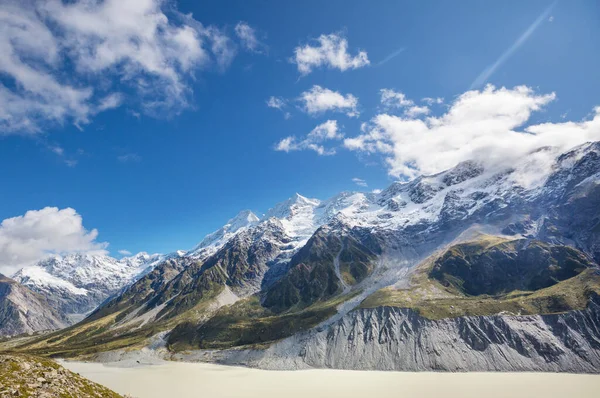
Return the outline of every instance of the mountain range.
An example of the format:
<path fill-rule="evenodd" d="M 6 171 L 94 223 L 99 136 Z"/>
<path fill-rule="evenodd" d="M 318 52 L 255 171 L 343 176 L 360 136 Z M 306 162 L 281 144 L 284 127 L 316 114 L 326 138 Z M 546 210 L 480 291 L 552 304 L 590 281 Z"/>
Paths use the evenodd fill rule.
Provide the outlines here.
<path fill-rule="evenodd" d="M 141 255 L 121 260 L 82 254 L 51 258 L 18 272 L 13 278 L 45 301 L 66 322 L 87 315 L 82 321 L 63 330 L 30 339 L 18 349 L 38 354 L 62 356 L 129 355 L 134 348 L 160 347 L 161 355 L 174 359 L 203 360 L 280 369 L 319 367 L 401 370 L 536 370 L 598 372 L 600 365 L 600 145 L 596 141 L 559 154 L 553 147 L 538 149 L 555 160 L 544 169 L 535 164 L 536 152 L 509 167 L 499 168 L 468 160 L 442 173 L 394 183 L 381 192 L 343 192 L 324 202 L 296 194 L 259 217 L 247 210 L 240 213 L 190 251 L 164 255 Z M 47 330 L 59 325 L 43 325 Z"/>

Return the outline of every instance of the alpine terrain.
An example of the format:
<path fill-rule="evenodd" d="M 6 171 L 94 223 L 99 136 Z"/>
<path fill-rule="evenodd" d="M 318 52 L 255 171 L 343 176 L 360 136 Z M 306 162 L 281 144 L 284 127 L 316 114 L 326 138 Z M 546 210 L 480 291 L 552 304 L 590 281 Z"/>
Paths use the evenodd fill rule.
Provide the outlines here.
<path fill-rule="evenodd" d="M 80 320 L 106 300 L 145 273 L 150 271 L 157 263 L 164 260 L 166 256 L 158 254 L 150 255 L 142 252 L 130 257 L 125 257 L 118 260 L 109 256 L 98 254 L 72 254 L 64 256 L 52 256 L 33 265 L 22 268 L 12 277 L 15 281 L 44 297 L 52 308 L 60 314 L 68 325 Z"/>
<path fill-rule="evenodd" d="M 14 279 L 44 296 L 63 314 L 82 314 L 95 308 L 84 320 L 65 329 L 29 339 L 14 349 L 35 354 L 67 357 L 84 356 L 99 359 L 125 359 L 147 354 L 172 359 L 206 361 L 279 369 L 322 367 L 349 369 L 481 371 L 492 370 L 599 372 L 600 364 L 600 143 L 595 141 L 560 154 L 550 146 L 538 149 L 553 156 L 554 162 L 545 174 L 535 163 L 535 153 L 506 169 L 490 168 L 470 160 L 444 172 L 393 184 L 381 192 L 344 192 L 325 201 L 297 195 L 276 205 L 261 217 L 245 210 L 188 252 L 164 257 L 111 261 L 90 257 L 53 258 L 19 272 Z"/>

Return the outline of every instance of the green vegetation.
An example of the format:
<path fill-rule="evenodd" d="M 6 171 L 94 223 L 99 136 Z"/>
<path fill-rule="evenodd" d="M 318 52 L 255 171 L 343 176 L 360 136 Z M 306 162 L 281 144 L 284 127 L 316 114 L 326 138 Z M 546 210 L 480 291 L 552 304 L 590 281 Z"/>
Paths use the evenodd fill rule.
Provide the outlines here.
<path fill-rule="evenodd" d="M 181 323 L 196 322 L 207 318 L 212 314 L 211 303 L 224 287 L 218 286 L 195 305 L 185 312 L 174 317 L 144 324 L 143 320 L 134 318 L 128 324 L 124 324 L 125 320 L 123 312 L 131 313 L 130 308 L 66 328 L 62 330 L 24 341 L 23 344 L 17 345 L 5 346 L 4 350 L 10 352 L 24 352 L 37 355 L 63 358 L 76 357 L 85 357 L 96 353 L 120 349 L 135 350 L 147 345 L 148 339 L 160 332 L 171 329 Z M 0 351 L 4 348 L 0 344 Z"/>
<path fill-rule="evenodd" d="M 413 309 L 426 318 L 437 319 L 462 316 L 485 315 L 504 313 L 519 315 L 559 313 L 586 307 L 591 297 L 600 294 L 600 275 L 596 266 L 577 250 L 563 246 L 553 246 L 533 241 L 528 247 L 521 241 L 513 241 L 487 236 L 476 241 L 454 246 L 440 255 L 434 256 L 423 263 L 413 274 L 409 289 L 384 288 L 374 293 L 361 303 L 362 308 L 389 306 Z M 480 288 L 474 284 L 482 275 L 493 275 L 494 284 L 481 283 Z M 525 258 L 527 260 L 513 263 L 513 271 L 508 269 L 506 257 L 513 259 Z M 501 279 L 496 267 L 506 273 L 506 278 Z M 529 290 L 518 289 L 522 285 L 536 287 Z M 484 289 L 495 293 L 491 294 L 480 293 Z"/>
<path fill-rule="evenodd" d="M 452 286 L 457 292 L 474 296 L 485 294 L 496 295 L 518 290 L 533 291 L 548 287 L 577 275 L 587 268 L 594 267 L 593 263 L 581 252 L 571 247 L 550 245 L 540 241 L 523 239 L 495 242 L 483 238 L 484 242 L 478 241 L 465 243 L 453 246 L 437 259 L 429 273 L 430 277 L 437 280 L 446 287 Z"/>

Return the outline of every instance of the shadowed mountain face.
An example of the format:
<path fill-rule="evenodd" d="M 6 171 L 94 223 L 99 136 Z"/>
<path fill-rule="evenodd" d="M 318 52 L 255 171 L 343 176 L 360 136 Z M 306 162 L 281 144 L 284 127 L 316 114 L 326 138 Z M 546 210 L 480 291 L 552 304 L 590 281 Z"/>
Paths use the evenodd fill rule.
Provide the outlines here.
<path fill-rule="evenodd" d="M 480 242 L 467 243 L 454 246 L 438 259 L 430 273 L 431 277 L 436 279 L 446 286 L 451 286 L 468 295 L 491 295 L 504 294 L 514 291 L 534 291 L 552 286 L 561 281 L 574 277 L 587 268 L 592 268 L 596 266 L 580 251 L 569 247 L 548 245 L 540 241 L 529 241 L 524 239 L 514 241 L 504 242 L 488 247 L 483 246 Z"/>
<path fill-rule="evenodd" d="M 453 338 L 455 328 L 472 327 L 477 322 L 496 322 L 485 317 L 511 317 L 510 330 L 526 330 L 518 324 L 521 316 L 558 315 L 585 310 L 600 291 L 600 278 L 597 267 L 600 243 L 600 143 L 587 144 L 563 154 L 558 154 L 551 174 L 536 185 L 527 185 L 528 161 L 506 170 L 487 170 L 475 162 L 466 162 L 435 176 L 423 176 L 406 183 L 395 183 L 380 193 L 345 192 L 325 202 L 297 195 L 271 209 L 261 220 L 245 211 L 186 255 L 164 261 L 100 307 L 81 324 L 42 340 L 47 353 L 66 356 L 122 348 L 141 347 L 160 332 L 173 352 L 198 348 L 224 349 L 243 346 L 271 347 L 255 356 L 291 360 L 284 352 L 307 356 L 314 363 L 343 368 L 364 354 L 375 363 L 378 355 L 386 361 L 395 358 L 382 343 L 364 345 L 365 353 L 344 351 L 343 357 L 324 351 L 327 333 L 340 333 L 351 321 L 384 314 L 388 319 L 381 319 L 389 336 L 404 336 L 399 320 L 417 319 L 433 333 L 440 328 L 451 327 L 440 339 Z M 587 370 L 597 354 L 592 322 L 567 329 L 590 348 L 580 365 Z M 546 330 L 527 343 L 536 347 L 551 345 L 555 338 Z M 348 340 L 374 331 L 374 323 L 364 323 Z M 421 346 L 414 355 L 429 355 L 430 346 Z M 555 366 L 565 366 L 564 358 L 559 355 Z M 420 331 L 410 330 L 416 342 Z M 507 342 L 495 339 L 490 347 Z M 473 316 L 483 317 L 477 320 L 460 321 Z M 292 363 L 307 363 L 302 359 L 294 358 Z M 298 348 L 315 349 L 311 354 Z M 397 312 L 382 310 L 393 306 Z M 594 309 L 582 319 L 597 313 Z M 543 348 L 534 355 L 545 355 Z"/>
<path fill-rule="evenodd" d="M 301 308 L 306 307 L 318 301 L 325 301 L 339 294 L 350 291 L 352 287 L 363 280 L 371 274 L 374 268 L 376 260 L 376 253 L 361 243 L 354 237 L 348 233 L 338 236 L 328 228 L 322 228 L 315 233 L 303 248 L 291 259 L 289 269 L 285 276 L 278 281 L 266 291 L 263 302 L 264 306 L 277 312 L 285 311 L 295 306 Z M 381 250 L 377 247 L 373 250 Z"/>
<path fill-rule="evenodd" d="M 61 315 L 51 308 L 45 299 L 15 281 L 0 274 L 0 336 L 9 336 L 46 330 L 60 329 L 65 326 L 65 322 Z"/>

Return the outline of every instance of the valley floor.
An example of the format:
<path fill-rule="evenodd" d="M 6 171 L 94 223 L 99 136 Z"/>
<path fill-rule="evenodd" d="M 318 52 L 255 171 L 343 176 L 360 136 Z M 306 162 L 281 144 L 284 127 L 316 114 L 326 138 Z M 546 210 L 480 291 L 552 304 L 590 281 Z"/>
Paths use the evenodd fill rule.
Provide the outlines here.
<path fill-rule="evenodd" d="M 60 362 L 63 366 L 93 381 L 104 385 L 122 394 L 129 394 L 136 398 L 191 397 L 221 398 L 226 397 L 265 398 L 286 396 L 291 398 L 310 397 L 346 398 L 374 396 L 379 397 L 412 397 L 479 398 L 483 396 L 490 398 L 510 397 L 514 398 L 557 397 L 589 398 L 596 397 L 600 388 L 600 375 L 587 375 L 544 373 L 439 373 L 425 372 L 417 373 L 331 370 L 325 369 L 297 371 L 271 371 L 198 363 L 168 362 L 156 365 L 146 365 L 130 368 L 108 366 L 100 363 Z"/>

